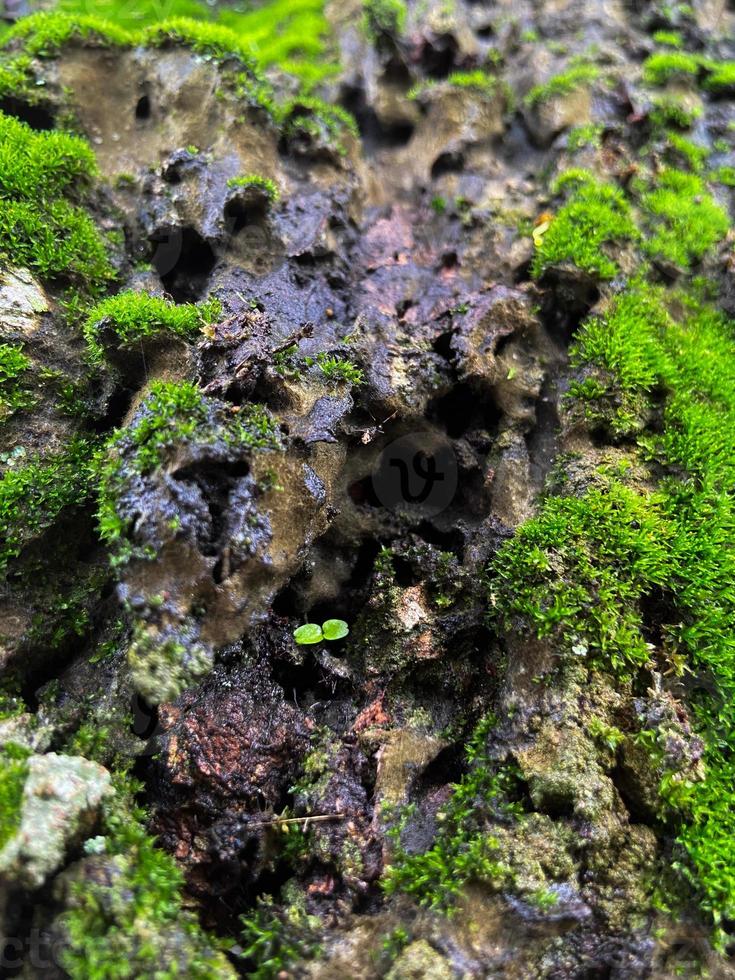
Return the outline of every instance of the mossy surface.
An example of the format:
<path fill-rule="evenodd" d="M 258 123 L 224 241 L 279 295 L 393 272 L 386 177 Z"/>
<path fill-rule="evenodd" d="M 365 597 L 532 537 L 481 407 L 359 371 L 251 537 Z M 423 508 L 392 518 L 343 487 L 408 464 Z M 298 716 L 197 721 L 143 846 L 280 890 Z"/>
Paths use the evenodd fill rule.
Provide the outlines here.
<path fill-rule="evenodd" d="M 25 407 L 32 403 L 32 397 L 25 383 L 31 363 L 19 347 L 9 344 L 0 344 L 0 422 L 18 409 Z"/>
<path fill-rule="evenodd" d="M 532 268 L 534 276 L 541 276 L 550 266 L 560 263 L 571 263 L 586 272 L 604 279 L 612 279 L 618 271 L 617 263 L 604 249 L 605 245 L 618 244 L 637 239 L 638 232 L 631 216 L 629 204 L 621 190 L 610 184 L 603 183 L 582 172 L 576 176 L 574 181 L 566 180 L 562 188 L 575 185 L 571 195 L 553 219 L 535 255 Z"/>
<path fill-rule="evenodd" d="M 37 132 L 19 120 L 0 114 L 0 255 L 17 265 L 25 265 L 36 271 L 45 279 L 75 286 L 89 294 L 98 291 L 113 277 L 103 240 L 89 215 L 79 203 L 96 175 L 96 164 L 89 146 L 79 138 L 58 132 Z"/>
<path fill-rule="evenodd" d="M 643 79 L 651 85 L 663 85 L 673 79 L 689 78 L 696 79 L 702 68 L 701 59 L 697 56 L 685 52 L 673 51 L 655 53 L 648 58 L 643 66 Z"/>
<path fill-rule="evenodd" d="M 255 174 L 246 174 L 229 179 L 227 183 L 228 187 L 232 188 L 245 190 L 250 189 L 257 191 L 263 194 L 272 205 L 279 200 L 280 195 L 280 191 L 277 184 L 272 179 Z"/>
<path fill-rule="evenodd" d="M 245 405 L 240 411 L 233 411 L 222 403 L 209 399 L 191 382 L 158 382 L 152 384 L 150 393 L 131 424 L 110 437 L 99 459 L 99 525 L 102 538 L 112 545 L 121 545 L 127 522 L 119 509 L 119 501 L 127 486 L 131 474 L 145 476 L 162 463 L 167 450 L 194 440 L 198 445 L 219 442 L 233 449 L 274 449 L 280 446 L 276 425 L 265 409 L 258 405 Z"/>
<path fill-rule="evenodd" d="M 108 0 L 96 5 L 94 17 L 89 15 L 89 5 L 81 0 L 60 0 L 53 14 L 41 13 L 23 19 L 4 34 L 4 43 L 17 48 L 19 41 L 26 58 L 30 55 L 50 56 L 74 38 L 87 44 L 132 46 L 139 43 L 155 46 L 183 43 L 204 56 L 219 58 L 237 57 L 248 66 L 263 69 L 276 65 L 295 75 L 306 90 L 334 74 L 337 66 L 328 56 L 329 26 L 323 12 L 324 0 L 276 0 L 257 9 L 243 10 L 224 8 L 216 12 L 209 6 L 196 0 L 175 0 L 164 7 L 150 0 L 132 6 L 119 0 Z M 28 66 L 16 59 L 9 68 L 8 87 L 23 83 Z M 4 80 L 0 74 L 0 89 Z"/>
<path fill-rule="evenodd" d="M 155 841 L 145 830 L 146 813 L 134 802 L 134 794 L 139 787 L 131 781 L 119 779 L 116 798 L 106 805 L 103 836 L 97 838 L 103 857 L 92 859 L 100 862 L 104 873 L 72 883 L 70 907 L 61 917 L 60 924 L 67 938 L 62 954 L 63 966 L 72 978 L 102 980 L 129 976 L 170 978 L 188 976 L 202 980 L 212 980 L 233 975 L 223 955 L 217 951 L 182 904 L 183 878 L 173 859 L 155 845 Z"/>
<path fill-rule="evenodd" d="M 0 570 L 4 571 L 9 561 L 18 556 L 27 543 L 52 525 L 64 510 L 82 503 L 88 496 L 91 486 L 91 475 L 89 466 L 90 444 L 85 440 L 77 440 L 61 453 L 30 461 L 20 466 L 7 468 L 0 482 Z"/>
<path fill-rule="evenodd" d="M 117 346 L 125 348 L 148 339 L 169 335 L 187 339 L 193 338 L 203 327 L 213 322 L 221 313 L 221 305 L 214 297 L 201 305 L 185 304 L 177 305 L 170 300 L 132 291 L 126 291 L 101 301 L 92 308 L 87 317 L 84 329 L 85 338 L 93 360 L 100 360 L 104 354 L 99 335 L 110 332 Z"/>
<path fill-rule="evenodd" d="M 643 249 L 650 256 L 663 258 L 686 268 L 702 258 L 708 250 L 727 234 L 729 223 L 726 213 L 713 199 L 702 180 L 694 174 L 670 168 L 656 175 L 647 185 L 641 182 L 637 185 L 641 193 L 641 204 L 646 213 L 644 221 L 651 234 L 644 239 Z M 695 152 L 695 159 L 702 161 Z"/>
<path fill-rule="evenodd" d="M 513 766 L 491 763 L 486 756 L 486 739 L 496 719 L 489 715 L 476 727 L 465 749 L 470 772 L 453 788 L 453 794 L 441 814 L 439 829 L 431 847 L 422 853 L 408 853 L 402 846 L 403 829 L 414 814 L 410 807 L 400 812 L 385 811 L 383 816 L 390 824 L 395 851 L 382 883 L 387 893 L 403 892 L 412 895 L 422 903 L 436 909 L 450 910 L 469 881 L 480 882 L 494 892 L 513 885 L 514 873 L 496 829 L 497 824 L 521 819 L 523 808 L 517 801 L 517 778 Z"/>
<path fill-rule="evenodd" d="M 10 839 L 20 823 L 21 807 L 24 786 L 28 773 L 27 760 L 31 752 L 17 744 L 10 742 L 0 746 L 0 851 Z"/>
<path fill-rule="evenodd" d="M 524 525 L 493 562 L 491 603 L 507 630 L 528 624 L 538 636 L 552 636 L 568 656 L 583 656 L 600 667 L 626 677 L 644 663 L 666 672 L 690 670 L 710 680 L 692 704 L 706 743 L 707 776 L 702 782 L 668 775 L 660 787 L 662 803 L 675 817 L 683 856 L 676 866 L 693 885 L 715 924 L 735 911 L 735 875 L 724 840 L 733 833 L 731 798 L 735 736 L 731 708 L 735 686 L 735 650 L 732 640 L 735 618 L 733 513 L 730 489 L 735 478 L 735 355 L 732 323 L 689 291 L 668 291 L 639 277 L 608 301 L 603 313 L 584 322 L 570 353 L 580 375 L 570 388 L 570 411 L 581 412 L 591 426 L 606 428 L 614 438 L 637 438 L 641 461 L 660 472 L 658 487 L 643 487 L 630 466 L 602 468 L 582 496 L 571 485 L 567 494 L 548 498 L 538 517 Z M 634 190 L 641 198 L 642 251 L 686 267 L 706 254 L 727 231 L 728 220 L 697 175 L 666 169 Z M 663 626 L 661 644 L 651 643 L 644 616 L 647 596 L 670 595 L 675 608 Z"/>
<path fill-rule="evenodd" d="M 546 82 L 533 87 L 526 95 L 524 99 L 525 104 L 531 107 L 539 105 L 553 98 L 565 96 L 577 90 L 589 87 L 596 81 L 600 74 L 599 69 L 592 64 L 583 63 L 572 66 L 567 70 L 552 77 Z"/>

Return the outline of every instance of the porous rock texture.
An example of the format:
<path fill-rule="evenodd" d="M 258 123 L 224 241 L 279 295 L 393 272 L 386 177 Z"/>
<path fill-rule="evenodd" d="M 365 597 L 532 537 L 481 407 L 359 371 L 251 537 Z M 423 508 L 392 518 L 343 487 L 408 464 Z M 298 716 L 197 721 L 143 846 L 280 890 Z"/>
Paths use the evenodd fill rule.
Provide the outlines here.
<path fill-rule="evenodd" d="M 651 658 L 622 673 L 589 651 L 586 638 L 535 629 L 521 614 L 503 617 L 493 561 L 562 482 L 572 498 L 628 466 L 635 489 L 646 494 L 661 474 L 634 455 L 635 434 L 618 435 L 568 402 L 578 367 L 567 353 L 580 324 L 634 277 L 642 262 L 632 235 L 602 245 L 616 276 L 556 258 L 534 268 L 545 225 L 561 207 L 552 179 L 574 166 L 626 187 L 651 136 L 653 95 L 639 79 L 654 29 L 680 31 L 692 49 L 727 58 L 732 6 L 605 2 L 408 3 L 406 22 L 376 35 L 366 27 L 363 5 L 350 0 L 326 7 L 340 67 L 320 94 L 354 113 L 359 129 L 329 128 L 312 108 L 289 126 L 251 98 L 230 62 L 176 42 L 153 48 L 76 37 L 34 62 L 35 102 L 24 93 L 0 106 L 39 128 L 72 124 L 94 149 L 101 174 L 89 207 L 101 232 L 111 232 L 112 292 L 131 289 L 185 304 L 217 299 L 222 310 L 187 338 L 165 334 L 124 345 L 109 324 L 98 331 L 105 358 L 91 369 L 79 325 L 68 319 L 58 286 L 4 254 L 0 283 L 0 342 L 24 344 L 42 394 L 2 421 L 2 475 L 37 455 L 88 439 L 98 473 L 50 516 L 24 529 L 0 594 L 0 663 L 8 678 L 0 742 L 32 750 L 15 837 L 0 852 L 0 869 L 13 885 L 4 933 L 41 936 L 55 951 L 53 969 L 23 962 L 23 976 L 137 976 L 617 978 L 730 975 L 731 918 L 703 902 L 677 839 L 679 817 L 662 803 L 662 783 L 702 783 L 704 743 L 689 704 L 708 676 L 666 671 L 654 654 L 677 619 L 676 598 L 660 590 L 640 597 Z M 698 136 L 725 167 L 735 128 L 732 88 L 702 97 L 677 75 L 668 89 L 699 101 Z M 714 245 L 695 270 L 728 297 L 734 292 L 731 242 Z M 175 915 L 156 898 L 157 876 L 134 877 L 151 847 L 171 855 Z M 576 56 L 600 67 L 590 83 L 527 98 Z M 310 647 L 293 642 L 296 626 L 338 617 L 350 624 L 347 639 Z M 196 394 L 167 416 L 164 399 L 187 383 Z M 274 69 L 269 77 L 280 100 L 296 91 L 288 74 Z M 667 286 L 689 275 L 662 259 L 655 274 Z M 156 838 L 120 843 L 128 819 Z M 97 533 L 97 509 L 118 521 L 114 536 Z M 84 396 L 84 411 L 76 411 L 59 376 Z M 425 853 L 435 864 L 389 877 Z M 59 797 L 70 810 L 44 836 Z M 722 208 L 734 203 L 725 183 L 713 192 Z M 85 962 L 85 928 L 100 944 Z M 638 431 L 658 425 L 655 401 Z M 34 835 L 26 827 L 32 799 L 38 809 Z M 490 64 L 492 82 L 468 78 Z M 113 808 L 128 793 L 126 817 Z"/>

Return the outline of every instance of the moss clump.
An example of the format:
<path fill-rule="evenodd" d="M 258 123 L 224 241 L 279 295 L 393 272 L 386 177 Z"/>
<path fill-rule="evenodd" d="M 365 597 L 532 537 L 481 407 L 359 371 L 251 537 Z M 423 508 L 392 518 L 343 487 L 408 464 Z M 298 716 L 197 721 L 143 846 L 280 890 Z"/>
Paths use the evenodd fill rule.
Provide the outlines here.
<path fill-rule="evenodd" d="M 656 492 L 644 492 L 626 484 L 621 472 L 604 475 L 584 495 L 548 498 L 538 518 L 525 525 L 493 562 L 492 601 L 498 615 L 515 629 L 527 624 L 541 635 L 556 635 L 569 655 L 590 656 L 594 662 L 625 675 L 647 660 L 656 660 L 660 670 L 689 670 L 709 678 L 714 686 L 699 694 L 693 708 L 706 745 L 706 780 L 681 787 L 670 779 L 660 790 L 677 823 L 682 856 L 677 866 L 695 887 L 702 906 L 716 922 L 735 913 L 735 868 L 728 842 L 735 830 L 732 802 L 735 748 L 735 727 L 731 707 L 735 694 L 735 521 L 731 489 L 735 482 L 735 362 L 731 324 L 718 313 L 681 293 L 676 298 L 677 318 L 665 308 L 666 292 L 640 281 L 610 303 L 603 317 L 590 319 L 580 331 L 571 356 L 586 375 L 580 389 L 615 432 L 640 432 L 645 413 L 656 412 L 660 420 L 652 433 L 638 437 L 643 456 L 654 460 L 664 478 Z M 653 593 L 670 595 L 675 606 L 661 627 L 662 643 L 649 646 L 643 610 L 645 598 Z"/>
<path fill-rule="evenodd" d="M 718 168 L 709 175 L 709 179 L 729 187 L 735 187 L 735 167 L 731 166 L 723 166 Z"/>
<path fill-rule="evenodd" d="M 363 23 L 367 36 L 375 42 L 386 37 L 397 38 L 405 28 L 407 13 L 406 4 L 401 0 L 363 0 Z"/>
<path fill-rule="evenodd" d="M 277 910 L 271 897 L 258 898 L 256 907 L 252 914 L 241 917 L 241 959 L 252 964 L 254 968 L 248 970 L 247 975 L 255 980 L 269 980 L 288 973 L 289 968 L 319 955 L 321 949 L 318 939 L 319 919 L 306 913 L 303 902 L 293 902 L 284 910 Z"/>
<path fill-rule="evenodd" d="M 572 66 L 566 71 L 552 77 L 546 82 L 535 86 L 524 96 L 524 103 L 531 108 L 553 99 L 564 96 L 583 88 L 591 86 L 597 79 L 600 73 L 596 66 L 586 63 L 580 63 Z"/>
<path fill-rule="evenodd" d="M 496 76 L 481 69 L 472 71 L 462 72 L 453 72 L 442 82 L 431 79 L 421 81 L 412 86 L 407 93 L 407 98 L 413 100 L 418 99 L 438 89 L 443 85 L 448 85 L 453 88 L 469 90 L 483 97 L 489 97 L 501 92 L 510 103 L 511 96 L 509 87 Z"/>
<path fill-rule="evenodd" d="M 94 158 L 88 146 L 79 138 L 56 132 L 37 132 L 16 119 L 0 114 L 0 256 L 16 265 L 27 265 L 49 280 L 62 280 L 88 292 L 98 291 L 113 276 L 103 241 L 89 216 L 77 203 L 97 173 Z"/>
<path fill-rule="evenodd" d="M 224 956 L 201 930 L 193 916 L 182 907 L 183 876 L 170 856 L 157 848 L 154 839 L 145 832 L 146 813 L 133 802 L 138 785 L 118 780 L 116 797 L 105 805 L 104 837 L 94 839 L 100 842 L 104 852 L 90 860 L 99 866 L 99 873 L 86 875 L 71 886 L 68 908 L 59 921 L 65 940 L 60 961 L 73 980 L 110 980 L 119 977 L 155 977 L 167 980 L 183 976 L 206 980 L 235 976 Z"/>
<path fill-rule="evenodd" d="M 255 189 L 264 195 L 271 204 L 275 204 L 280 199 L 280 191 L 277 184 L 271 179 L 255 174 L 250 174 L 228 179 L 227 186 L 231 188 L 242 189 Z"/>
<path fill-rule="evenodd" d="M 595 148 L 599 148 L 601 144 L 601 138 L 604 131 L 604 125 L 600 124 L 590 123 L 581 126 L 575 127 L 569 131 L 567 139 L 567 146 L 570 151 L 573 152 L 588 146 Z"/>
<path fill-rule="evenodd" d="M 650 115 L 651 120 L 655 126 L 664 128 L 673 127 L 683 130 L 690 129 L 702 114 L 702 107 L 698 105 L 689 105 L 672 95 L 663 95 L 654 100 Z"/>
<path fill-rule="evenodd" d="M 675 163 L 682 163 L 689 166 L 696 173 L 702 172 L 709 156 L 709 150 L 677 133 L 668 133 L 668 154 L 673 157 Z"/>
<path fill-rule="evenodd" d="M 562 188 L 573 182 L 578 185 L 568 201 L 554 218 L 536 250 L 532 266 L 533 275 L 538 278 L 552 265 L 569 262 L 586 272 L 602 279 L 611 279 L 617 274 L 618 268 L 614 260 L 603 252 L 604 245 L 634 240 L 639 236 L 631 217 L 629 205 L 622 191 L 612 185 L 600 182 L 583 172 L 573 171 L 573 179 L 561 179 Z"/>
<path fill-rule="evenodd" d="M 187 339 L 193 337 L 202 327 L 215 321 L 221 313 L 221 304 L 214 298 L 200 305 L 190 304 L 177 305 L 166 299 L 132 291 L 126 291 L 97 303 L 88 314 L 84 328 L 84 334 L 92 360 L 101 360 L 104 351 L 99 339 L 103 333 L 112 334 L 116 346 L 125 349 L 144 340 L 170 335 Z"/>
<path fill-rule="evenodd" d="M 26 56 L 39 57 L 52 57 L 66 44 L 74 40 L 80 41 L 88 45 L 97 45 L 108 46 L 113 45 L 128 46 L 131 42 L 131 35 L 112 21 L 80 11 L 73 14 L 62 12 L 40 12 L 21 19 L 4 35 L 2 43 L 4 48 L 21 49 Z"/>
<path fill-rule="evenodd" d="M 287 136 L 294 137 L 305 135 L 318 144 L 334 147 L 341 155 L 347 151 L 342 142 L 345 132 L 350 133 L 355 139 L 359 138 L 359 129 L 353 116 L 340 106 L 332 105 L 316 98 L 302 96 L 288 102 L 278 109 L 278 117 L 282 123 Z"/>
<path fill-rule="evenodd" d="M 663 585 L 672 571 L 667 546 L 672 531 L 651 502 L 616 481 L 607 486 L 589 491 L 584 497 L 552 497 L 537 518 L 524 524 L 495 566 L 494 598 L 509 629 L 518 617 L 529 623 L 539 637 L 558 634 L 570 648 L 577 646 L 594 661 L 624 672 L 647 662 L 651 655 L 642 631 L 638 602 L 654 584 Z"/>
<path fill-rule="evenodd" d="M 364 380 L 363 372 L 348 360 L 339 356 L 320 353 L 314 361 L 322 374 L 329 382 L 344 383 L 356 386 L 363 384 Z M 309 367 L 310 358 L 306 358 L 306 363 Z"/>
<path fill-rule="evenodd" d="M 644 251 L 651 257 L 664 259 L 683 267 L 701 259 L 709 249 L 726 235 L 729 227 L 727 215 L 706 190 L 704 182 L 696 175 L 671 168 L 661 172 L 652 184 L 639 183 L 635 186 L 641 194 L 641 203 L 645 212 L 644 223 L 651 232 L 644 242 Z"/>
<path fill-rule="evenodd" d="M 21 806 L 25 782 L 29 771 L 27 760 L 31 753 L 28 749 L 14 743 L 7 743 L 0 747 L 0 851 L 9 841 L 20 824 Z"/>
<path fill-rule="evenodd" d="M 31 363 L 19 347 L 8 344 L 0 344 L 0 422 L 19 408 L 28 407 L 33 400 L 26 386 L 25 379 Z"/>
<path fill-rule="evenodd" d="M 27 543 L 52 525 L 65 509 L 83 502 L 89 494 L 91 481 L 89 461 L 90 444 L 83 440 L 76 440 L 62 453 L 38 459 L 16 468 L 8 468 L 0 481 L 0 572 L 4 570 L 10 560 L 18 556 Z"/>
<path fill-rule="evenodd" d="M 255 62 L 247 47 L 234 31 L 225 26 L 184 17 L 173 17 L 153 24 L 142 31 L 140 39 L 145 46 L 154 47 L 165 47 L 175 45 L 182 45 L 199 54 L 220 61 L 235 57 L 247 66 L 254 68 Z"/>
<path fill-rule="evenodd" d="M 702 70 L 702 59 L 695 55 L 677 51 L 658 52 L 651 55 L 643 64 L 643 79 L 650 85 L 661 86 L 672 80 L 685 78 L 696 79 Z"/>
<path fill-rule="evenodd" d="M 679 49 L 679 48 L 683 47 L 683 39 L 680 33 L 676 31 L 660 30 L 653 33 L 653 40 L 658 44 Z"/>
<path fill-rule="evenodd" d="M 729 61 L 725 62 L 716 62 L 708 64 L 708 73 L 705 83 L 705 87 L 709 90 L 717 94 L 724 94 L 732 92 L 735 88 L 735 61 Z"/>
<path fill-rule="evenodd" d="M 176 632 L 162 637 L 159 632 L 148 632 L 143 624 L 138 624 L 128 654 L 128 660 L 135 689 L 151 704 L 156 704 L 173 701 L 181 692 L 211 671 L 212 667 L 212 652 L 184 632 Z"/>

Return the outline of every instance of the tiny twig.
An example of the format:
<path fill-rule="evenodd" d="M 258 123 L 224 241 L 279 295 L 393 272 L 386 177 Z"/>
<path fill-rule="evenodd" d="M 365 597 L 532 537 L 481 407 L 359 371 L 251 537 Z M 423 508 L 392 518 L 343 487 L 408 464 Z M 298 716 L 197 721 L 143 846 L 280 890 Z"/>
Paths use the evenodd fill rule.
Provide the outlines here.
<path fill-rule="evenodd" d="M 297 344 L 301 340 L 312 336 L 314 327 L 313 322 L 307 321 L 296 331 L 287 337 L 284 342 L 269 352 L 269 356 L 273 357 L 286 351 Z"/>
<path fill-rule="evenodd" d="M 276 818 L 251 825 L 257 828 L 265 828 L 273 826 L 277 826 L 295 824 L 303 824 L 305 830 L 309 823 L 322 822 L 346 819 L 344 814 L 333 813 L 329 814 L 311 815 L 297 818 Z"/>

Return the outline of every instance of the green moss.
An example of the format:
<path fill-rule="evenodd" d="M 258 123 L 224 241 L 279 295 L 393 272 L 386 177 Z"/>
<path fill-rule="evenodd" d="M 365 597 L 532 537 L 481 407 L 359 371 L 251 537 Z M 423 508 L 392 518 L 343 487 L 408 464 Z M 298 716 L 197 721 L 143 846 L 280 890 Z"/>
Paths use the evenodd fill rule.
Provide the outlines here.
<path fill-rule="evenodd" d="M 11 414 L 19 408 L 28 407 L 33 401 L 32 397 L 27 389 L 26 378 L 31 362 L 23 353 L 20 348 L 9 344 L 0 344 L 0 421 Z"/>
<path fill-rule="evenodd" d="M 156 847 L 155 842 L 145 831 L 146 813 L 134 803 L 135 784 L 118 780 L 116 798 L 106 804 L 104 818 L 104 872 L 93 878 L 88 877 L 71 886 L 70 908 L 59 919 L 66 938 L 61 955 L 62 966 L 74 980 L 110 980 L 121 977 L 155 977 L 168 980 L 183 976 L 206 980 L 234 976 L 223 955 L 202 931 L 194 918 L 182 905 L 183 876 L 170 856 Z"/>
<path fill-rule="evenodd" d="M 135 689 L 152 705 L 175 700 L 181 692 L 205 676 L 212 668 L 212 653 L 190 636 L 182 632 L 162 638 L 159 634 L 148 631 L 143 624 L 137 624 L 128 653 L 128 660 Z"/>
<path fill-rule="evenodd" d="M 568 201 L 555 216 L 536 251 L 532 266 L 533 275 L 538 278 L 552 265 L 569 262 L 583 270 L 602 279 L 611 279 L 617 274 L 617 263 L 602 250 L 604 245 L 634 240 L 639 236 L 631 217 L 629 205 L 622 191 L 612 185 L 599 182 L 589 177 L 583 172 L 573 171 L 574 183 L 578 184 Z M 563 189 L 572 179 L 568 176 L 560 182 Z"/>
<path fill-rule="evenodd" d="M 673 169 L 666 169 L 657 176 L 651 190 L 643 183 L 636 185 L 641 194 L 641 203 L 646 213 L 644 223 L 650 231 L 650 236 L 644 242 L 644 251 L 652 257 L 660 257 L 683 267 L 701 259 L 709 249 L 726 235 L 729 227 L 727 215 L 706 190 L 705 184 L 698 176 Z"/>
<path fill-rule="evenodd" d="M 57 53 L 61 47 L 72 41 L 79 41 L 89 45 L 97 45 L 108 46 L 113 45 L 128 46 L 132 43 L 131 34 L 113 22 L 97 16 L 89 16 L 83 10 L 72 14 L 61 12 L 40 12 L 21 19 L 4 35 L 2 42 L 3 47 L 16 49 L 21 48 L 24 54 L 35 57 L 50 57 Z"/>
<path fill-rule="evenodd" d="M 271 204 L 276 203 L 280 197 L 280 191 L 277 184 L 269 178 L 254 174 L 250 174 L 228 179 L 227 186 L 231 188 L 247 189 L 252 188 L 262 192 Z"/>
<path fill-rule="evenodd" d="M 481 69 L 471 71 L 450 73 L 446 80 L 448 84 L 456 88 L 467 89 L 486 94 L 491 94 L 497 91 L 500 85 L 499 79 L 496 76 L 489 74 Z"/>
<path fill-rule="evenodd" d="M 364 15 L 363 20 L 364 28 L 369 38 L 375 41 L 385 37 L 397 38 L 405 28 L 407 13 L 406 3 L 401 0 L 363 0 L 363 7 Z"/>
<path fill-rule="evenodd" d="M 683 47 L 683 39 L 680 33 L 676 31 L 658 30 L 653 35 L 654 42 L 668 47 L 679 48 Z"/>
<path fill-rule="evenodd" d="M 394 854 L 382 882 L 386 894 L 402 892 L 413 896 L 423 904 L 439 909 L 450 910 L 468 881 L 479 882 L 496 892 L 512 883 L 514 871 L 507 862 L 499 840 L 491 828 L 499 819 L 504 822 L 520 816 L 522 809 L 515 800 L 517 780 L 513 766 L 493 764 L 485 756 L 485 743 L 489 729 L 494 725 L 496 719 L 489 715 L 477 727 L 466 748 L 469 771 L 453 789 L 453 793 L 439 817 L 439 828 L 433 843 L 425 852 L 409 854 L 402 846 L 401 838 L 406 825 L 413 814 L 413 807 L 406 808 L 400 816 L 383 811 L 384 819 L 398 816 L 389 835 L 393 840 Z"/>
<path fill-rule="evenodd" d="M 709 156 L 709 150 L 677 133 L 668 133 L 669 155 L 674 157 L 674 163 L 683 163 L 688 166 L 696 173 L 702 172 Z"/>
<path fill-rule="evenodd" d="M 22 45 L 27 54 L 49 56 L 74 39 L 86 44 L 133 46 L 141 42 L 158 47 L 181 42 L 202 55 L 220 60 L 236 57 L 252 68 L 277 66 L 296 75 L 305 91 L 336 72 L 338 67 L 328 56 L 329 23 L 324 15 L 324 0 L 276 0 L 255 9 L 225 8 L 215 12 L 210 5 L 194 0 L 167 0 L 164 10 L 156 0 L 143 0 L 133 6 L 120 0 L 103 0 L 95 6 L 96 17 L 87 16 L 89 5 L 83 0 L 60 0 L 53 14 L 42 13 L 23 19 L 5 34 L 5 41 L 15 47 Z M 18 65 L 11 70 L 15 77 L 7 80 L 15 89 L 26 82 L 30 65 Z"/>
<path fill-rule="evenodd" d="M 526 623 L 540 635 L 555 635 L 568 656 L 586 656 L 607 669 L 627 674 L 647 660 L 658 660 L 660 670 L 687 669 L 712 681 L 693 701 L 695 716 L 706 743 L 706 780 L 679 786 L 674 775 L 662 781 L 661 796 L 675 816 L 682 855 L 676 867 L 688 878 L 715 924 L 735 911 L 735 873 L 729 841 L 735 831 L 732 797 L 735 726 L 731 708 L 735 694 L 735 522 L 731 489 L 735 480 L 735 366 L 731 322 L 685 294 L 676 296 L 676 318 L 665 306 L 666 291 L 638 282 L 610 302 L 605 313 L 583 324 L 572 351 L 573 362 L 586 374 L 587 394 L 614 431 L 642 433 L 641 418 L 654 412 L 660 419 L 648 434 L 638 436 L 641 455 L 654 461 L 663 478 L 656 492 L 627 486 L 619 472 L 602 475 L 584 495 L 548 498 L 537 518 L 522 527 L 493 563 L 491 603 L 508 628 L 523 629 Z M 647 595 L 668 594 L 674 605 L 661 627 L 662 644 L 649 646 L 643 611 Z"/>
<path fill-rule="evenodd" d="M 100 289 L 112 276 L 103 240 L 88 214 L 77 204 L 96 175 L 94 156 L 88 146 L 79 138 L 56 132 L 37 132 L 15 119 L 0 115 L 0 255 L 16 265 L 27 265 L 48 280 L 62 280 L 90 292 Z"/>
<path fill-rule="evenodd" d="M 654 584 L 664 585 L 671 571 L 667 545 L 673 532 L 651 502 L 614 480 L 606 486 L 589 491 L 584 497 L 551 497 L 539 517 L 524 524 L 496 564 L 493 595 L 507 628 L 512 629 L 518 619 L 529 623 L 539 637 L 557 635 L 571 648 L 576 645 L 595 662 L 625 672 L 648 662 L 651 653 L 641 630 L 640 600 Z"/>
<path fill-rule="evenodd" d="M 271 897 L 259 898 L 253 912 L 240 918 L 242 951 L 239 956 L 245 961 L 253 964 L 253 968 L 248 970 L 247 975 L 255 980 L 270 980 L 288 974 L 289 968 L 318 956 L 320 952 L 318 937 L 319 919 L 306 913 L 303 903 L 294 901 L 284 909 L 277 909 Z"/>
<path fill-rule="evenodd" d="M 530 107 L 536 106 L 552 99 L 567 95 L 582 88 L 586 88 L 593 84 L 599 76 L 599 69 L 592 64 L 582 63 L 572 66 L 566 71 L 552 77 L 546 82 L 533 87 L 525 96 L 524 103 Z"/>
<path fill-rule="evenodd" d="M 601 137 L 604 130 L 604 125 L 600 124 L 590 123 L 570 129 L 567 139 L 567 146 L 570 151 L 574 152 L 585 147 L 590 146 L 594 148 L 599 148 L 601 144 Z"/>
<path fill-rule="evenodd" d="M 280 447 L 276 426 L 268 412 L 260 405 L 246 404 L 237 412 L 230 412 L 224 404 L 209 399 L 191 382 L 153 382 L 149 394 L 130 425 L 112 434 L 98 457 L 99 499 L 98 516 L 100 532 L 104 540 L 117 546 L 121 550 L 120 561 L 128 557 L 128 546 L 122 541 L 128 523 L 118 510 L 119 498 L 126 488 L 131 474 L 145 475 L 162 463 L 167 450 L 195 439 L 198 444 L 217 443 L 236 450 L 275 449 Z"/>
<path fill-rule="evenodd" d="M 726 62 L 720 62 L 708 63 L 708 73 L 705 83 L 705 87 L 712 92 L 720 94 L 725 94 L 735 90 L 735 61 L 728 61 Z"/>
<path fill-rule="evenodd" d="M 9 841 L 20 824 L 21 806 L 23 791 L 28 772 L 27 760 L 31 753 L 21 746 L 11 742 L 0 746 L 0 850 Z"/>
<path fill-rule="evenodd" d="M 359 138 L 359 129 L 353 116 L 340 106 L 329 104 L 318 98 L 301 96 L 288 102 L 277 109 L 277 116 L 283 125 L 286 135 L 291 137 L 306 134 L 318 143 L 333 147 L 340 153 L 346 152 L 342 142 L 345 132 L 350 133 L 355 138 Z"/>
<path fill-rule="evenodd" d="M 315 359 L 316 365 L 327 380 L 333 382 L 344 383 L 356 386 L 364 383 L 364 377 L 363 372 L 348 360 L 338 356 L 321 353 Z M 307 357 L 307 365 L 309 360 Z"/>
<path fill-rule="evenodd" d="M 673 51 L 671 52 L 658 52 L 651 55 L 643 64 L 643 79 L 649 84 L 659 86 L 664 85 L 671 80 L 685 78 L 697 79 L 702 69 L 702 59 L 698 56 L 682 52 Z"/>
<path fill-rule="evenodd" d="M 89 494 L 91 477 L 89 463 L 90 445 L 83 440 L 76 440 L 63 452 L 56 455 L 49 454 L 16 468 L 7 468 L 0 482 L 0 571 L 4 570 L 10 560 L 18 556 L 27 543 L 52 525 L 65 509 L 82 503 Z"/>
<path fill-rule="evenodd" d="M 735 166 L 721 166 L 709 175 L 709 179 L 729 187 L 735 187 Z"/>
<path fill-rule="evenodd" d="M 104 333 L 112 333 L 116 346 L 124 349 L 147 339 L 170 335 L 188 339 L 194 337 L 202 327 L 215 321 L 221 313 L 221 303 L 213 298 L 202 304 L 176 304 L 169 300 L 138 292 L 126 291 L 99 302 L 88 314 L 84 328 L 84 335 L 93 360 L 101 360 L 104 351 L 99 337 Z"/>
<path fill-rule="evenodd" d="M 174 45 L 182 45 L 201 55 L 220 61 L 235 57 L 248 67 L 255 68 L 255 62 L 243 40 L 231 29 L 220 24 L 201 21 L 183 17 L 173 17 L 153 24 L 143 30 L 139 39 L 147 47 L 166 47 Z"/>
<path fill-rule="evenodd" d="M 680 99 L 672 95 L 662 95 L 655 99 L 650 113 L 650 117 L 655 126 L 666 128 L 672 126 L 683 130 L 690 129 L 696 121 L 702 114 L 702 108 L 698 105 L 687 105 Z"/>

